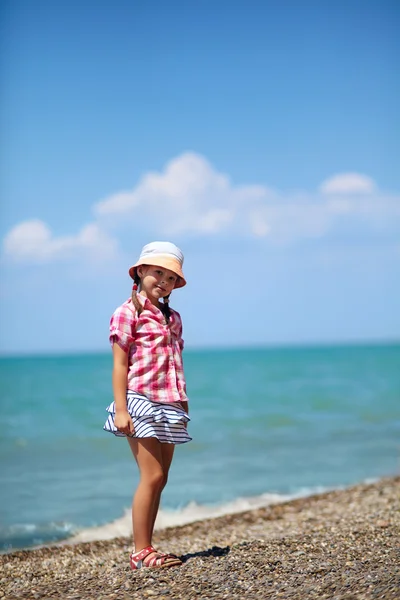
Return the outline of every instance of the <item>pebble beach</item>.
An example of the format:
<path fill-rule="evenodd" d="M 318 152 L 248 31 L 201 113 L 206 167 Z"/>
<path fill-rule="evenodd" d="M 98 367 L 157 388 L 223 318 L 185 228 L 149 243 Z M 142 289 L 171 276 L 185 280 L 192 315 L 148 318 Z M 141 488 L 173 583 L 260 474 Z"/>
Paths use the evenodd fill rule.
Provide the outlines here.
<path fill-rule="evenodd" d="M 303 600 L 317 598 L 337 600 L 358 600 L 365 599 L 398 600 L 400 596 L 400 477 L 392 477 L 370 484 L 361 484 L 342 490 L 333 491 L 263 508 L 157 531 L 153 544 L 163 551 L 175 552 L 183 559 L 183 566 L 166 569 L 145 569 L 134 572 L 129 569 L 128 557 L 131 546 L 130 536 L 111 540 L 74 544 L 62 544 L 1 555 L 0 597 L 8 599 L 127 600 L 153 598 L 168 600 L 211 599 L 247 599 L 274 598 Z"/>

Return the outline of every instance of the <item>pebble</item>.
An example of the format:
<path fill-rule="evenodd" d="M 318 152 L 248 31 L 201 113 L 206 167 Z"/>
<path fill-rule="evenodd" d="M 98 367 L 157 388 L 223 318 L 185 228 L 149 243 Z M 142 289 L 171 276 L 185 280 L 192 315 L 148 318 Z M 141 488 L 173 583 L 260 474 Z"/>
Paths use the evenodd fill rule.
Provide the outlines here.
<path fill-rule="evenodd" d="M 379 520 L 378 522 L 377 520 L 377 526 L 382 528 L 386 528 L 390 526 L 390 522 L 388 521 L 383 520 Z"/>
<path fill-rule="evenodd" d="M 400 600 L 400 564 L 398 558 L 398 548 L 400 536 L 400 477 L 392 477 L 374 483 L 326 493 L 254 510 L 158 531 L 153 542 L 162 551 L 174 552 L 182 557 L 183 566 L 168 569 L 131 571 L 128 562 L 130 538 L 76 544 L 66 544 L 0 555 L 0 597 L 9 600 L 142 600 L 147 597 L 168 600 L 277 600 Z"/>

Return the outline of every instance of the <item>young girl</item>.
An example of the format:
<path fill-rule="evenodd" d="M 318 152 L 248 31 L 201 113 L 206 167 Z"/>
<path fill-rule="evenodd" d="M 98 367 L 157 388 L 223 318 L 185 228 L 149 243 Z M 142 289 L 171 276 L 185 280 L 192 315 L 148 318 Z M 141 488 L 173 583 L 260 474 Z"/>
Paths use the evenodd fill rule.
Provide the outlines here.
<path fill-rule="evenodd" d="M 134 282 L 131 298 L 122 304 L 113 314 L 110 325 L 110 340 L 113 351 L 113 386 L 114 400 L 107 409 L 109 416 L 104 426 L 105 430 L 127 438 L 133 455 L 139 468 L 140 479 L 132 504 L 132 520 L 135 549 L 130 556 L 131 569 L 146 567 L 169 567 L 181 565 L 180 559 L 174 555 L 159 552 L 151 544 L 154 526 L 159 506 L 161 493 L 166 483 L 176 444 L 184 443 L 191 440 L 187 432 L 188 412 L 186 389 L 182 359 L 183 342 L 182 337 L 182 323 L 179 313 L 169 307 L 169 298 L 173 289 L 183 287 L 186 283 L 182 270 L 183 254 L 174 244 L 167 242 L 153 242 L 143 247 L 139 260 L 128 271 Z"/>

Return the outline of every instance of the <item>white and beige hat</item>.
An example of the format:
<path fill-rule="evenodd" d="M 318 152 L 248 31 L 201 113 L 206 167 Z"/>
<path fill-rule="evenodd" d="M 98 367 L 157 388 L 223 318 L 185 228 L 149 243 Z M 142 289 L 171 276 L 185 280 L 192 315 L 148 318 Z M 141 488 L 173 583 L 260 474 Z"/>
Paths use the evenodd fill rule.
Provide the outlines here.
<path fill-rule="evenodd" d="M 129 273 L 132 279 L 135 277 L 137 268 L 142 265 L 151 265 L 163 267 L 172 271 L 179 277 L 174 286 L 176 288 L 182 287 L 186 285 L 186 281 L 182 269 L 184 258 L 183 254 L 179 248 L 171 242 L 156 241 L 148 244 L 143 247 L 138 261 L 129 269 Z"/>

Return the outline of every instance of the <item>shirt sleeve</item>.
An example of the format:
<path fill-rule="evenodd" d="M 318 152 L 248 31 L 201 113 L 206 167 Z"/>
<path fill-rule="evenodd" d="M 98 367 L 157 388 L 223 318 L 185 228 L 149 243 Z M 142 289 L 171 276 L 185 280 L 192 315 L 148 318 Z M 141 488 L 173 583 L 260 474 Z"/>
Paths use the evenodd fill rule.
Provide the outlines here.
<path fill-rule="evenodd" d="M 116 309 L 116 310 L 112 316 L 110 322 L 110 334 L 109 339 L 112 347 L 115 342 L 128 354 L 130 347 L 134 341 L 134 334 L 136 326 L 136 316 L 128 306 L 123 305 Z"/>

